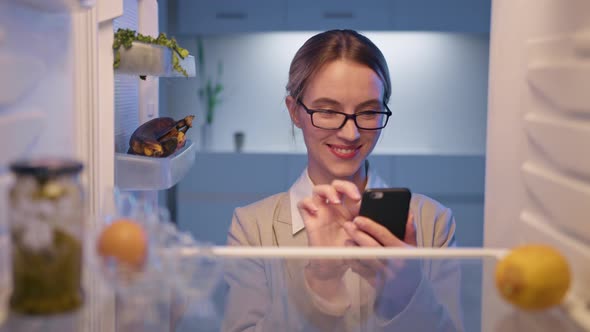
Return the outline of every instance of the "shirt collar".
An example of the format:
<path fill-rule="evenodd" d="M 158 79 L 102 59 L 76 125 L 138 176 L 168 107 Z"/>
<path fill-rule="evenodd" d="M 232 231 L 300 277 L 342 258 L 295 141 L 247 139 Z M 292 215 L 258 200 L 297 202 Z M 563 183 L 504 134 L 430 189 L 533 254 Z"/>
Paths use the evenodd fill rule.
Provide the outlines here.
<path fill-rule="evenodd" d="M 313 188 L 313 183 L 309 177 L 307 167 L 306 167 L 300 176 L 291 187 L 289 190 L 290 204 L 292 227 L 292 234 L 294 235 L 306 227 L 297 207 L 298 202 L 306 197 L 311 196 Z M 368 179 L 366 188 L 383 188 L 388 187 L 385 181 L 374 172 L 367 164 L 369 171 L 367 175 Z"/>

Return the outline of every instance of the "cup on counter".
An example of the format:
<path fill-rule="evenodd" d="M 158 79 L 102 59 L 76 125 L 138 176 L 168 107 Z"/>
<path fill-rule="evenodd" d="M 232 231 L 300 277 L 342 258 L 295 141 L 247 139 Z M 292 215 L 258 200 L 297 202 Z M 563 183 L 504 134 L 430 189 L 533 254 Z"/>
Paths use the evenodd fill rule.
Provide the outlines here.
<path fill-rule="evenodd" d="M 234 144 L 235 152 L 240 153 L 242 152 L 244 144 L 245 139 L 245 135 L 243 132 L 239 131 L 234 133 Z"/>

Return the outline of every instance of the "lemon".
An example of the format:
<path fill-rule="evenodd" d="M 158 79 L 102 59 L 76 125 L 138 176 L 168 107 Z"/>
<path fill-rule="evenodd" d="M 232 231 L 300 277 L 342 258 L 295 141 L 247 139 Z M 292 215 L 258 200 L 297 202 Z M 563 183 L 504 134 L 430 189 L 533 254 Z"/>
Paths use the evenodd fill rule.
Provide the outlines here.
<path fill-rule="evenodd" d="M 571 272 L 566 258 L 557 250 L 547 245 L 539 244 L 527 244 L 515 248 L 499 261 L 496 267 L 495 276 L 496 286 L 503 298 L 519 308 L 529 310 L 542 310 L 560 304 L 564 298 L 570 286 L 571 280 Z"/>

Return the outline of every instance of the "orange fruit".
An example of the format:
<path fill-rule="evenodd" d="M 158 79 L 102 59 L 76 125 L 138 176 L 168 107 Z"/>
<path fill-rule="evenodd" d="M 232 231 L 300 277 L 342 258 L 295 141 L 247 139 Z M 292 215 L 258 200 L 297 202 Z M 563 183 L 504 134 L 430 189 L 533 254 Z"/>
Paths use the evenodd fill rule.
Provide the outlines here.
<path fill-rule="evenodd" d="M 136 221 L 129 219 L 119 219 L 106 226 L 102 231 L 98 239 L 97 250 L 100 255 L 105 258 L 114 258 L 118 261 L 126 264 L 134 268 L 140 268 L 144 265 L 147 255 L 148 242 L 147 235 L 142 225 Z"/>

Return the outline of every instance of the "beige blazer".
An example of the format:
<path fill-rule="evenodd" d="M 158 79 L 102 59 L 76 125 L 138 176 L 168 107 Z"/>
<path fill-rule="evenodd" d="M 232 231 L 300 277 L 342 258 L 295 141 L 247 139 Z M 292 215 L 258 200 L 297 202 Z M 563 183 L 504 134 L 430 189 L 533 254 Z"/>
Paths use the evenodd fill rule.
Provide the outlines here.
<path fill-rule="evenodd" d="M 391 319 L 379 319 L 372 313 L 372 299 L 356 299 L 353 308 L 343 313 L 335 313 L 318 306 L 317 298 L 308 288 L 303 277 L 303 268 L 307 262 L 303 260 L 255 259 L 229 261 L 226 277 L 228 287 L 223 331 L 413 331 L 462 331 L 459 289 L 460 280 L 459 267 L 456 263 L 446 260 L 422 261 L 423 277 L 412 300 L 402 312 Z M 291 247 L 308 245 L 305 229 L 292 235 L 289 193 L 280 193 L 247 206 L 236 209 L 228 234 L 228 246 L 252 246 Z M 413 194 L 410 207 L 417 227 L 417 242 L 419 247 L 449 247 L 455 245 L 455 222 L 450 209 L 423 195 Z M 375 297 L 372 288 L 361 282 L 360 296 Z"/>

